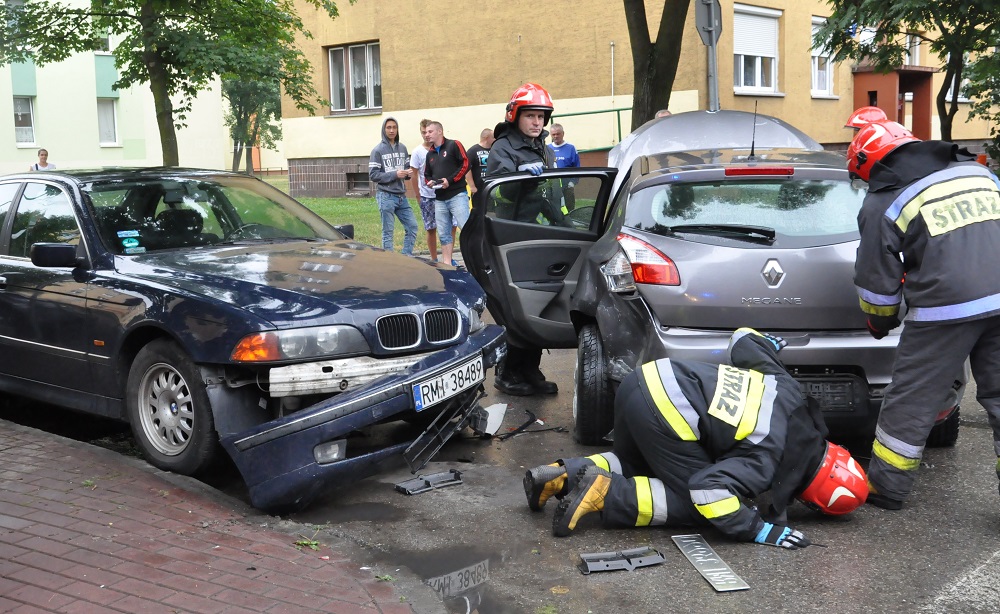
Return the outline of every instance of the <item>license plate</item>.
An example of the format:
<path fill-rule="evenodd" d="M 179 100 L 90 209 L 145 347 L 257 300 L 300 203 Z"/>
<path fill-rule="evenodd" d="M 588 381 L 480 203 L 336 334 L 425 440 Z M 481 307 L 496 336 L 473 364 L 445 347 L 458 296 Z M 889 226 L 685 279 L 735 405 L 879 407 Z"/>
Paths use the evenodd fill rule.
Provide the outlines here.
<path fill-rule="evenodd" d="M 416 412 L 421 411 L 456 395 L 465 390 L 477 385 L 484 380 L 484 369 L 481 355 L 472 360 L 434 377 L 412 385 L 412 390 Z"/>
<path fill-rule="evenodd" d="M 489 576 L 488 565 L 488 558 L 476 564 L 448 574 L 424 580 L 426 584 L 442 598 L 460 594 L 486 582 Z"/>

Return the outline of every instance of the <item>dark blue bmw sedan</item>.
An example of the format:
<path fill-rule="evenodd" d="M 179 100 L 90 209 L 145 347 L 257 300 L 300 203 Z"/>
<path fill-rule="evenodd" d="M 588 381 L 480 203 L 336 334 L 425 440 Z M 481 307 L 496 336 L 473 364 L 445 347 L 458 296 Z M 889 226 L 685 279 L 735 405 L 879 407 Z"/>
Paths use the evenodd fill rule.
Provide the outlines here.
<path fill-rule="evenodd" d="M 0 177 L 0 389 L 88 413 L 127 420 L 147 460 L 159 468 L 190 475 L 205 471 L 221 448 L 230 454 L 247 484 L 253 505 L 270 510 L 299 507 L 339 482 L 359 477 L 376 461 L 401 452 L 410 442 L 391 443 L 379 448 L 357 446 L 347 435 L 363 427 L 398 419 L 428 423 L 438 414 L 471 412 L 488 368 L 504 353 L 504 329 L 483 323 L 484 293 L 468 273 L 359 244 L 280 191 L 244 174 L 159 167 L 155 169 L 32 173 Z"/>

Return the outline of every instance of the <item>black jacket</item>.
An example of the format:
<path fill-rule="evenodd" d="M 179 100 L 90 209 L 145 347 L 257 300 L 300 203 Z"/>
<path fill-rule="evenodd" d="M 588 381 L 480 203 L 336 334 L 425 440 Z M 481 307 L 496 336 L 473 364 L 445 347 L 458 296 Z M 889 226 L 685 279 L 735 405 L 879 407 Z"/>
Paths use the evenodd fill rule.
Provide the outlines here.
<path fill-rule="evenodd" d="M 875 164 L 871 173 L 868 192 L 858 218 L 861 237 L 856 259 L 855 280 L 862 308 L 875 323 L 877 318 L 896 318 L 904 296 L 908 307 L 907 321 L 918 325 L 973 320 L 1000 314 L 1000 269 L 991 260 L 1000 248 L 1000 182 L 987 168 L 975 162 L 972 154 L 952 143 L 941 141 L 923 141 L 904 144 Z"/>
<path fill-rule="evenodd" d="M 494 133 L 496 140 L 491 148 L 487 168 L 487 177 L 517 172 L 522 165 L 540 162 L 547 168 L 554 168 L 554 162 L 551 150 L 543 143 L 549 132 L 543 130 L 539 137 L 532 139 L 525 136 L 512 123 L 502 122 L 496 126 Z M 543 215 L 551 224 L 565 225 L 564 215 L 556 202 L 554 192 L 544 180 L 536 181 L 523 181 L 511 186 L 501 186 L 499 190 L 501 198 L 497 200 L 497 217 L 523 222 L 536 222 L 539 214 Z"/>

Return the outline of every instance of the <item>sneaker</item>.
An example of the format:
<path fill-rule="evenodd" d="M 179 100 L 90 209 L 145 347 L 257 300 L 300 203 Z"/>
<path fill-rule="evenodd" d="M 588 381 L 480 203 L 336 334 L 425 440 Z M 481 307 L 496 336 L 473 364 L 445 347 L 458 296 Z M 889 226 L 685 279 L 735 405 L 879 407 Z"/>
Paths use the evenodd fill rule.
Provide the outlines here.
<path fill-rule="evenodd" d="M 545 395 L 557 394 L 558 388 L 556 383 L 546 380 L 544 375 L 538 368 L 522 373 L 523 380 L 532 386 L 537 394 L 547 394 Z"/>
<path fill-rule="evenodd" d="M 578 472 L 577 482 L 572 491 L 562 499 L 557 507 L 553 520 L 553 534 L 558 537 L 564 537 L 570 535 L 575 529 L 580 518 L 589 513 L 602 511 L 604 506 L 604 500 L 610 487 L 612 478 L 610 473 L 595 466 L 591 465 L 583 468 Z"/>
<path fill-rule="evenodd" d="M 560 499 L 566 495 L 567 472 L 565 467 L 559 464 L 550 464 L 537 467 L 527 471 L 523 480 L 523 484 L 529 508 L 533 511 L 541 511 L 549 497 L 555 496 Z"/>

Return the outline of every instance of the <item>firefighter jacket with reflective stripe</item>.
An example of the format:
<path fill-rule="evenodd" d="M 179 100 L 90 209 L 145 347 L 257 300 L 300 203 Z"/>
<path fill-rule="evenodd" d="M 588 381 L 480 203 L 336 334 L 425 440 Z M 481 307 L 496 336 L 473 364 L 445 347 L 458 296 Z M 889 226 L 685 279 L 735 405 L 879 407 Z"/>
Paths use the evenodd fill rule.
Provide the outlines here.
<path fill-rule="evenodd" d="M 855 280 L 862 310 L 871 317 L 896 317 L 904 297 L 908 308 L 907 321 L 918 324 L 967 321 L 1000 314 L 1000 268 L 991 259 L 1000 249 L 1000 182 L 986 167 L 971 161 L 973 155 L 951 143 L 939 141 L 905 143 L 873 166 L 869 190 L 858 218 L 861 237 L 856 259 Z"/>
<path fill-rule="evenodd" d="M 692 500 L 698 512 L 725 534 L 737 539 L 750 540 L 763 528 L 763 521 L 757 510 L 745 502 L 772 488 L 778 482 L 794 482 L 795 487 L 782 490 L 786 499 L 798 493 L 812 477 L 825 450 L 825 439 L 811 418 L 792 420 L 800 413 L 808 414 L 811 410 L 797 383 L 783 367 L 771 342 L 752 329 L 741 329 L 733 335 L 729 348 L 729 365 L 662 359 L 643 365 L 640 384 L 652 405 L 680 441 L 670 444 L 671 457 L 679 462 L 703 462 L 706 455 L 712 462 L 691 477 L 688 484 Z M 797 451 L 798 463 L 780 463 L 786 447 Z M 793 433 L 788 429 L 791 420 L 798 426 Z M 780 504 L 782 511 L 788 500 Z"/>

